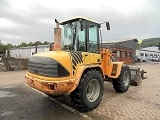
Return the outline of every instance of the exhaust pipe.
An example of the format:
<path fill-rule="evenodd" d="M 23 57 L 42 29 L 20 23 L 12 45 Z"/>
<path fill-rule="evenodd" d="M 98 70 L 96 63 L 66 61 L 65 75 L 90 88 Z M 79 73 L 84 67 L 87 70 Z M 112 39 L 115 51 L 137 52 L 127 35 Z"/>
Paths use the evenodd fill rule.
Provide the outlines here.
<path fill-rule="evenodd" d="M 61 28 L 59 28 L 60 23 L 55 19 L 56 24 L 56 28 L 54 28 L 54 50 L 57 51 L 61 50 Z"/>

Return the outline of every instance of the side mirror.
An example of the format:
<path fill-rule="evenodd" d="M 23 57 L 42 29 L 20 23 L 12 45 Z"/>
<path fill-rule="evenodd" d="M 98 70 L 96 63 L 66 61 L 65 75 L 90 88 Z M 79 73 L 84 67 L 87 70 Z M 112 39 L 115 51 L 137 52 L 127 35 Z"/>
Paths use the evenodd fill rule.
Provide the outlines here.
<path fill-rule="evenodd" d="M 98 24 L 98 28 L 101 28 L 101 24 Z"/>
<path fill-rule="evenodd" d="M 110 26 L 109 22 L 106 22 L 107 31 L 108 30 L 110 30 Z"/>

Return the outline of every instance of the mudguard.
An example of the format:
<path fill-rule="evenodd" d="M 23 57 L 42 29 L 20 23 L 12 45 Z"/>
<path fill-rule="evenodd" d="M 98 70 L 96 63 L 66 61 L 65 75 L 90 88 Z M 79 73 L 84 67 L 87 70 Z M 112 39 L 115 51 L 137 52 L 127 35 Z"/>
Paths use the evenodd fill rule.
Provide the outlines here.
<path fill-rule="evenodd" d="M 121 72 L 122 66 L 124 65 L 123 62 L 111 62 L 108 73 L 108 77 L 111 78 L 118 78 Z"/>
<path fill-rule="evenodd" d="M 100 73 L 102 73 L 102 77 L 104 75 L 102 69 L 100 65 L 83 65 L 85 66 L 81 65 L 83 66 L 78 66 L 76 71 L 75 78 L 74 78 L 75 80 L 74 84 L 72 88 L 69 92 L 69 93 L 75 90 L 77 86 L 78 86 L 80 81 L 83 74 L 87 69 L 92 69 L 90 68 L 95 69 L 93 68 L 100 70 Z"/>

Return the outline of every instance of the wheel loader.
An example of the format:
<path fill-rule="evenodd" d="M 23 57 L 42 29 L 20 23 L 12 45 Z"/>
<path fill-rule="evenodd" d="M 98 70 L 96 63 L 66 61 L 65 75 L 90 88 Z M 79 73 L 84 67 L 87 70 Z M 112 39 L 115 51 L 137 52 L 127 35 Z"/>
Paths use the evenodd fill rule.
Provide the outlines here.
<path fill-rule="evenodd" d="M 131 83 L 131 72 L 129 67 L 122 62 L 117 62 L 112 59 L 112 52 L 108 49 L 102 49 L 101 30 L 100 31 L 101 24 L 93 20 L 83 17 L 76 17 L 62 22 L 55 20 L 56 24 L 56 28 L 54 28 L 54 51 L 44 52 L 39 53 L 35 54 L 29 59 L 28 66 L 28 71 L 25 76 L 27 84 L 32 87 L 48 95 L 57 96 L 67 94 L 69 94 L 72 102 L 76 105 L 79 110 L 84 111 L 88 111 L 92 110 L 98 106 L 102 98 L 104 89 L 104 80 L 110 80 L 112 84 L 115 91 L 122 93 L 126 92 L 128 90 Z M 109 22 L 105 22 L 108 31 L 110 29 Z"/>

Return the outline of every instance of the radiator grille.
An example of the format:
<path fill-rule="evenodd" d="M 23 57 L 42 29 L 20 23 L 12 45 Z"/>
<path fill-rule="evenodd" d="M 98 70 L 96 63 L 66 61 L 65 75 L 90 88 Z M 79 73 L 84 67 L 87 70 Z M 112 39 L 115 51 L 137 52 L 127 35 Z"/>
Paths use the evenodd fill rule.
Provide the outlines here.
<path fill-rule="evenodd" d="M 34 56 L 29 59 L 28 67 L 28 71 L 35 74 L 48 77 L 57 77 L 58 75 L 58 65 L 57 61 L 54 60 L 54 59 L 46 57 Z"/>

